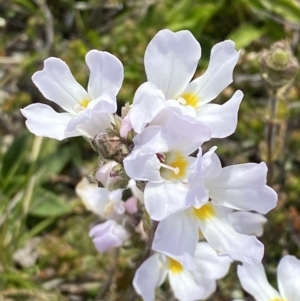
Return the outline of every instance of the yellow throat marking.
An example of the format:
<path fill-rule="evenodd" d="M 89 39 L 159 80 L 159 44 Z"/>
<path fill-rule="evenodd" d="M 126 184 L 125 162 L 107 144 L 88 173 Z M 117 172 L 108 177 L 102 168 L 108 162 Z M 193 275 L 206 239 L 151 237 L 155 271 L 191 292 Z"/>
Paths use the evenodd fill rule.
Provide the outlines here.
<path fill-rule="evenodd" d="M 166 155 L 166 165 L 167 165 L 173 168 L 178 168 L 179 172 L 177 174 L 170 170 L 164 169 L 162 171 L 162 176 L 169 180 L 174 180 L 178 179 L 179 180 L 186 177 L 186 173 L 188 165 L 188 162 L 185 156 L 182 155 L 180 151 L 175 151 Z"/>
<path fill-rule="evenodd" d="M 173 273 L 179 273 L 183 271 L 183 269 L 182 265 L 178 262 L 171 258 L 169 258 L 169 270 Z"/>
<path fill-rule="evenodd" d="M 183 93 L 181 96 L 186 102 L 185 106 L 186 105 L 189 105 L 195 108 L 197 108 L 199 105 L 200 100 L 198 96 L 192 93 L 186 92 L 187 93 Z"/>
<path fill-rule="evenodd" d="M 203 221 L 211 218 L 215 216 L 215 211 L 214 206 L 210 203 L 208 203 L 202 206 L 202 207 L 198 209 L 194 208 L 194 213 L 197 218 Z M 275 299 L 274 301 L 276 301 Z"/>
<path fill-rule="evenodd" d="M 84 99 L 80 101 L 80 105 L 85 108 L 87 108 L 90 101 L 90 99 Z"/>

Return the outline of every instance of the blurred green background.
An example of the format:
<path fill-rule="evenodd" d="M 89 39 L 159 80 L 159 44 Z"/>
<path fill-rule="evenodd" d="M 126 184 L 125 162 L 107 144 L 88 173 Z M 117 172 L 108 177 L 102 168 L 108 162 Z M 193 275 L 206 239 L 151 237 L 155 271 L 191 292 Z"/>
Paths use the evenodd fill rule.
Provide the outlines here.
<path fill-rule="evenodd" d="M 268 101 L 270 89 L 261 78 L 258 61 L 260 53 L 264 48 L 269 49 L 275 41 L 286 39 L 298 60 L 300 55 L 300 2 L 296 0 L 180 0 L 176 1 L 150 0 L 130 0 L 118 1 L 94 0 L 86 1 L 64 0 L 0 0 L 0 300 L 95 300 L 99 291 L 105 290 L 109 283 L 114 283 L 99 300 L 139 300 L 133 296 L 126 295 L 131 276 L 132 259 L 140 250 L 123 250 L 120 256 L 113 254 L 97 254 L 88 236 L 88 231 L 98 218 L 85 210 L 73 189 L 83 176 L 91 174 L 97 167 L 97 156 L 83 138 L 68 139 L 61 142 L 44 138 L 36 137 L 27 131 L 20 109 L 29 104 L 37 102 L 49 103 L 32 83 L 31 76 L 36 71 L 42 69 L 44 59 L 50 56 L 56 56 L 66 61 L 78 81 L 85 87 L 88 79 L 88 71 L 84 61 L 85 54 L 91 49 L 106 50 L 117 56 L 124 63 L 125 77 L 122 89 L 118 96 L 120 105 L 132 101 L 135 90 L 145 81 L 143 57 L 147 44 L 160 29 L 168 28 L 175 31 L 183 29 L 189 29 L 201 44 L 203 52 L 197 74 L 203 73 L 208 64 L 211 46 L 225 39 L 234 39 L 237 49 L 241 49 L 241 57 L 234 73 L 234 82 L 217 98 L 216 103 L 222 103 L 230 97 L 236 89 L 241 89 L 245 95 L 239 114 L 239 122 L 236 132 L 227 139 L 211 141 L 206 147 L 218 145 L 218 153 L 225 165 L 266 160 L 266 132 L 268 125 Z M 282 90 L 278 99 L 278 111 L 274 125 L 276 137 L 274 156 L 270 162 L 273 170 L 270 183 L 279 194 L 278 207 L 267 216 L 269 220 L 262 238 L 266 251 L 264 262 L 271 281 L 275 283 L 275 269 L 280 258 L 287 252 L 300 257 L 300 128 L 299 75 Z M 231 272 L 224 280 L 220 281 L 218 291 L 210 300 L 227 301 L 243 296 L 233 266 Z M 174 300 L 167 284 L 158 291 L 157 300 Z M 254 300 L 245 294 L 245 300 Z"/>

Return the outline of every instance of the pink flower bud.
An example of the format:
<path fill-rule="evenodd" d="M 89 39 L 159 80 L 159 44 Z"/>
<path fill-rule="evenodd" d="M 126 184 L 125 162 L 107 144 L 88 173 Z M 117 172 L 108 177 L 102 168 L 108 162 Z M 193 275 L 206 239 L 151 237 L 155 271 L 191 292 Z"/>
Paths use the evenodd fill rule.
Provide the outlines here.
<path fill-rule="evenodd" d="M 133 196 L 128 199 L 127 200 L 124 204 L 125 204 L 126 211 L 130 214 L 133 214 L 137 212 L 138 210 L 137 203 L 138 201 L 136 197 L 134 196 Z"/>
<path fill-rule="evenodd" d="M 110 250 L 116 247 L 118 247 L 122 246 L 124 242 L 129 236 L 127 232 L 124 228 L 123 226 L 117 224 L 115 221 L 111 220 L 107 220 L 107 221 L 98 225 L 97 225 L 90 230 L 89 235 L 89 236 L 93 238 L 93 241 L 97 250 L 100 252 L 105 252 Z"/>
<path fill-rule="evenodd" d="M 121 179 L 121 177 L 117 176 L 111 176 L 112 169 L 117 165 L 118 165 L 118 163 L 114 161 L 109 161 L 109 162 L 100 167 L 97 171 L 95 175 L 96 180 L 98 181 L 106 188 L 111 187 L 109 186 L 115 183 Z"/>

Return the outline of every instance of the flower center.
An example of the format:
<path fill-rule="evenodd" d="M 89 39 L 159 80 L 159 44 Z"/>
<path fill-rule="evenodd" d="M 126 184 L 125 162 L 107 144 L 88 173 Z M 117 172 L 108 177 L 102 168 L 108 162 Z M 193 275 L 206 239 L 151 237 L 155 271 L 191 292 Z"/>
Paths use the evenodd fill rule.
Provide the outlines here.
<path fill-rule="evenodd" d="M 177 167 L 174 167 L 167 165 L 163 163 L 160 164 L 161 168 L 165 168 L 166 170 L 165 172 L 171 171 L 172 172 L 176 175 L 178 175 L 180 171 L 181 170 Z"/>
<path fill-rule="evenodd" d="M 86 98 L 84 99 L 83 99 L 77 103 L 74 107 L 74 109 L 76 113 L 80 113 L 80 112 L 85 110 L 88 106 L 88 105 L 91 100 L 92 99 Z"/>
<path fill-rule="evenodd" d="M 200 208 L 199 209 L 193 208 L 194 209 L 194 213 L 197 218 L 203 221 L 211 218 L 215 216 L 215 211 L 214 207 L 211 203 L 207 203 Z M 275 301 L 277 300 L 273 300 L 271 301 Z"/>
<path fill-rule="evenodd" d="M 80 105 L 85 108 L 87 108 L 90 101 L 90 99 L 84 99 L 80 101 Z"/>
<path fill-rule="evenodd" d="M 165 156 L 158 154 L 157 156 L 160 161 L 161 168 L 160 173 L 161 171 L 161 176 L 168 180 L 181 180 L 181 179 L 186 177 L 186 171 L 188 166 L 188 162 L 185 156 L 184 157 L 180 151 L 172 151 L 172 152 L 165 154 Z"/>
<path fill-rule="evenodd" d="M 173 259 L 171 258 L 169 258 L 169 270 L 173 273 L 178 273 L 182 272 L 183 268 L 181 264 Z"/>
<path fill-rule="evenodd" d="M 192 93 L 187 92 L 185 93 L 184 93 L 180 96 L 182 104 L 185 105 L 189 105 L 195 108 L 197 108 L 199 105 L 200 100 L 198 96 Z M 182 100 L 184 100 L 185 104 L 183 104 Z"/>

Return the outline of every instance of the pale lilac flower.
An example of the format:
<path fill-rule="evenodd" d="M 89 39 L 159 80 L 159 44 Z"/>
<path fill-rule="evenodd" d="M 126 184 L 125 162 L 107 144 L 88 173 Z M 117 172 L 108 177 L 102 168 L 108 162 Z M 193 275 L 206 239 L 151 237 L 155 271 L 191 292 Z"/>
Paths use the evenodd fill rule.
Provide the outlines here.
<path fill-rule="evenodd" d="M 242 286 L 244 290 L 254 297 L 256 301 L 300 301 L 300 260 L 293 256 L 285 255 L 281 260 L 278 266 L 277 271 L 277 276 L 278 286 L 279 292 L 272 287 L 267 280 L 266 275 L 264 268 L 262 264 L 252 265 L 243 264 L 242 266 L 238 266 L 238 276 Z"/>
<path fill-rule="evenodd" d="M 148 181 L 145 188 L 144 195 L 145 206 L 152 219 L 157 220 L 161 220 L 171 214 L 178 211 L 183 210 L 191 205 L 186 198 L 187 190 L 187 179 L 189 167 L 196 158 L 190 156 L 203 142 L 210 139 L 210 135 L 209 130 L 206 125 L 193 119 L 188 116 L 181 116 L 172 110 L 167 110 L 159 122 L 160 125 L 153 125 L 146 128 L 142 133 L 135 136 L 133 141 L 135 146 L 131 154 L 124 159 L 124 167 L 127 175 L 133 179 L 141 181 Z"/>
<path fill-rule="evenodd" d="M 90 230 L 89 235 L 92 238 L 96 248 L 99 252 L 105 252 L 110 250 L 114 248 L 122 246 L 124 242 L 128 239 L 129 235 L 125 228 L 114 221 L 113 220 L 109 220 L 105 222 L 98 225 L 97 225 Z"/>
<path fill-rule="evenodd" d="M 116 96 L 122 84 L 123 78 L 123 67 L 121 62 L 114 56 L 108 53 L 95 50 L 90 50 L 86 56 L 86 62 L 90 70 L 90 74 L 87 91 L 76 81 L 71 73 L 69 68 L 65 62 L 57 58 L 52 57 L 44 60 L 44 69 L 35 73 L 32 78 L 33 81 L 45 97 L 59 105 L 67 113 L 58 113 L 49 106 L 44 104 L 39 103 L 30 105 L 21 110 L 22 114 L 27 118 L 26 125 L 31 132 L 38 136 L 43 136 L 60 140 L 70 137 L 81 136 L 92 138 L 98 133 L 110 128 L 112 123 L 114 122 L 112 114 L 117 111 Z"/>
<path fill-rule="evenodd" d="M 191 271 L 187 270 L 178 262 L 162 254 L 156 253 L 146 260 L 137 270 L 134 277 L 133 284 L 137 293 L 141 295 L 144 301 L 155 301 L 155 289 L 163 283 L 167 277 L 176 298 L 181 301 L 191 301 L 208 298 L 216 289 L 216 279 L 219 279 L 225 276 L 228 272 L 231 261 L 228 257 L 219 257 L 211 247 L 206 243 L 198 243 L 197 245 L 195 254 L 196 268 Z"/>
<path fill-rule="evenodd" d="M 129 114 L 132 126 L 137 133 L 141 132 L 147 124 L 151 122 L 160 111 L 169 106 L 178 108 L 185 115 L 189 115 L 207 124 L 210 128 L 212 137 L 223 138 L 233 133 L 237 124 L 237 114 L 243 95 L 242 91 L 237 91 L 228 102 L 223 105 L 213 104 L 209 103 L 218 96 L 232 81 L 233 70 L 239 58 L 239 53 L 234 48 L 234 42 L 228 40 L 217 44 L 212 48 L 210 60 L 207 71 L 201 76 L 192 81 L 199 60 L 201 55 L 201 48 L 198 42 L 189 31 L 185 31 L 174 32 L 166 29 L 158 32 L 149 44 L 146 50 L 144 60 L 147 77 L 148 82 L 144 83 L 136 92 L 131 110 Z"/>

